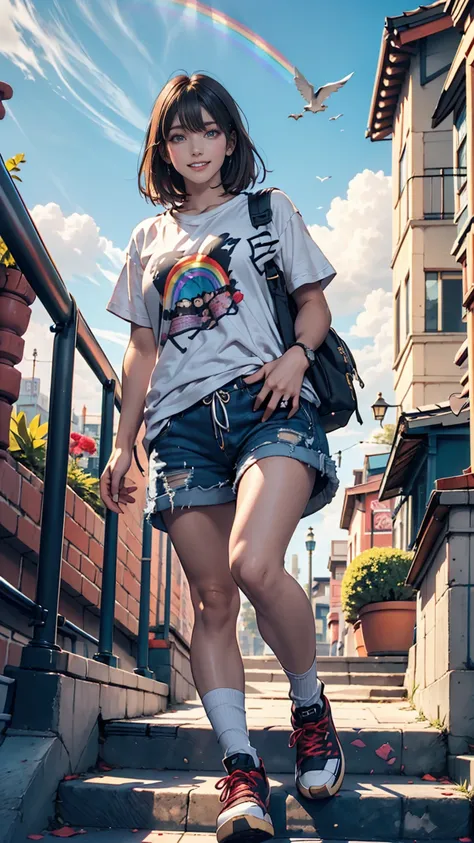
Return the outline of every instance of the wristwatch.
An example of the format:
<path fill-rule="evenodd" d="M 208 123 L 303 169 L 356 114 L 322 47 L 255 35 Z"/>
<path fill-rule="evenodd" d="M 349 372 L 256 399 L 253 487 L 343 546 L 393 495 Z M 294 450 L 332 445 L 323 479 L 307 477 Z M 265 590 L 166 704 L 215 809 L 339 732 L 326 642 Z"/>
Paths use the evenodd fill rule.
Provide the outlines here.
<path fill-rule="evenodd" d="M 314 365 L 315 361 L 315 351 L 303 343 L 301 342 L 293 342 L 290 347 L 297 346 L 301 347 L 303 350 L 307 360 L 310 366 Z"/>

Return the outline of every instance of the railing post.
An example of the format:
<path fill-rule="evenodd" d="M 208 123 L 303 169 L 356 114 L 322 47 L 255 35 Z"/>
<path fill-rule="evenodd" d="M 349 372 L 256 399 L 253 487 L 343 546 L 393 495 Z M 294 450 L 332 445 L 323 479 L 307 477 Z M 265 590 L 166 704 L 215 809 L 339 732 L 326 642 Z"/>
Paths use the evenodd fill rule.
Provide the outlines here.
<path fill-rule="evenodd" d="M 57 643 L 57 619 L 60 587 L 70 435 L 75 348 L 76 344 L 78 313 L 76 303 L 72 298 L 70 315 L 66 323 L 56 325 L 53 352 L 49 416 L 48 441 L 46 456 L 40 543 L 36 592 L 37 615 L 33 620 L 34 631 L 31 641 L 22 649 L 21 667 L 55 670 L 60 667 L 62 652 Z"/>
<path fill-rule="evenodd" d="M 118 667 L 119 659 L 113 653 L 114 614 L 116 585 L 116 567 L 118 536 L 118 515 L 106 508 L 105 519 L 103 563 L 100 614 L 99 639 L 99 649 L 93 658 L 98 661 L 113 667 Z M 115 380 L 108 380 L 103 386 L 99 463 L 99 474 L 101 475 L 112 451 L 115 390 Z"/>
<path fill-rule="evenodd" d="M 139 610 L 139 624 L 137 654 L 137 666 L 134 672 L 139 675 L 151 678 L 154 676 L 148 665 L 149 658 L 148 651 L 150 600 L 151 562 L 152 538 L 152 527 L 148 519 L 144 516 L 142 532 L 142 548 L 141 571 L 140 599 Z"/>
<path fill-rule="evenodd" d="M 165 588 L 164 611 L 163 639 L 168 640 L 170 627 L 170 614 L 171 592 L 172 557 L 172 544 L 169 535 L 167 535 L 166 544 L 166 573 Z"/>

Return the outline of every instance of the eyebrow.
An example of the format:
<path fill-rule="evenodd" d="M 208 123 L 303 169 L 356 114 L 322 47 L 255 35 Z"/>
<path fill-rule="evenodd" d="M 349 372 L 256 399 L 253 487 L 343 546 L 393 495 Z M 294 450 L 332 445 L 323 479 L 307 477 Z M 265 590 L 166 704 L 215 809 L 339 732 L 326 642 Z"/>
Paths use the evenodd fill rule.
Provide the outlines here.
<path fill-rule="evenodd" d="M 181 124 L 176 124 L 171 126 L 170 131 L 171 131 L 175 129 L 181 129 L 183 128 Z M 204 122 L 203 126 L 213 125 L 213 124 L 217 125 L 216 122 L 217 121 L 212 120 L 210 121 Z"/>

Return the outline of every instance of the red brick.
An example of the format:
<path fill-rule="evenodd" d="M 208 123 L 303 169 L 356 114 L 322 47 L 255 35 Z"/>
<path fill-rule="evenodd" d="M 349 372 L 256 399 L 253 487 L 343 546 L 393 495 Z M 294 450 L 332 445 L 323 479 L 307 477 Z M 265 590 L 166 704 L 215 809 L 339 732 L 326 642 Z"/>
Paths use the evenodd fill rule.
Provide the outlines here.
<path fill-rule="evenodd" d="M 141 559 L 137 559 L 129 550 L 127 554 L 127 559 L 126 566 L 138 581 L 141 577 Z"/>
<path fill-rule="evenodd" d="M 137 619 L 131 615 L 129 615 L 129 622 L 128 627 L 132 634 L 136 636 L 138 636 L 138 630 L 139 624 Z"/>
<path fill-rule="evenodd" d="M 137 600 L 139 600 L 140 592 L 140 587 L 138 581 L 133 578 L 129 571 L 125 568 L 124 575 L 124 579 L 123 584 L 126 591 L 130 594 Z"/>
<path fill-rule="evenodd" d="M 96 566 L 86 556 L 82 555 L 81 558 L 81 572 L 90 582 L 94 583 L 96 578 Z"/>
<path fill-rule="evenodd" d="M 82 580 L 82 594 L 85 599 L 89 603 L 99 608 L 100 602 L 100 592 L 97 586 L 92 583 L 84 577 Z"/>
<path fill-rule="evenodd" d="M 122 605 L 125 609 L 127 606 L 127 601 L 128 595 L 124 588 L 116 582 L 116 601 Z"/>
<path fill-rule="evenodd" d="M 116 576 L 116 580 L 121 586 L 123 583 L 123 579 L 125 567 L 123 563 L 119 560 L 117 559 Z"/>
<path fill-rule="evenodd" d="M 74 567 L 78 570 L 80 570 L 81 555 L 77 549 L 73 545 L 69 544 L 68 547 L 67 557 L 67 561 Z"/>
<path fill-rule="evenodd" d="M 21 492 L 21 501 L 20 506 L 29 517 L 36 523 L 40 523 L 42 500 L 42 494 L 31 485 L 24 481 L 23 480 Z"/>
<path fill-rule="evenodd" d="M 101 589 L 102 583 L 102 573 L 98 568 L 96 571 L 96 578 L 95 582 L 97 586 Z"/>
<path fill-rule="evenodd" d="M 10 583 L 16 588 L 20 588 L 21 560 L 21 554 L 7 543 L 3 542 L 0 546 L 0 574 Z"/>
<path fill-rule="evenodd" d="M 70 621 L 83 628 L 84 614 L 84 607 L 76 601 L 77 600 L 67 593 L 62 590 L 59 601 L 58 613 L 64 616 Z"/>
<path fill-rule="evenodd" d="M 90 559 L 94 562 L 94 564 L 101 568 L 103 563 L 103 546 L 98 543 L 96 539 L 90 537 L 89 546 L 89 554 Z"/>
<path fill-rule="evenodd" d="M 8 639 L 4 638 L 0 638 L 0 674 L 3 674 L 3 672 L 6 662 L 8 643 Z"/>
<path fill-rule="evenodd" d="M 66 513 L 72 516 L 74 511 L 74 494 L 71 488 L 67 487 L 66 490 Z"/>
<path fill-rule="evenodd" d="M 20 665 L 21 655 L 23 647 L 22 645 L 13 641 L 9 642 L 7 657 L 6 658 L 6 664 L 17 667 Z"/>
<path fill-rule="evenodd" d="M 104 541 L 104 521 L 100 516 L 96 516 L 94 524 L 94 536 L 101 545 Z"/>
<path fill-rule="evenodd" d="M 136 558 L 141 558 L 142 549 L 141 547 L 141 543 L 129 530 L 126 542 L 128 549 L 132 551 Z"/>
<path fill-rule="evenodd" d="M 115 620 L 124 627 L 128 630 L 129 622 L 129 614 L 125 608 L 116 602 L 115 605 Z"/>
<path fill-rule="evenodd" d="M 89 542 L 89 537 L 85 530 L 76 523 L 71 517 L 66 516 L 65 523 L 65 530 L 64 534 L 67 540 L 88 556 Z"/>
<path fill-rule="evenodd" d="M 91 508 L 90 506 L 86 506 L 86 529 L 89 534 L 92 535 L 94 534 L 94 528 L 95 520 L 98 516 L 96 514 Z"/>
<path fill-rule="evenodd" d="M 74 568 L 67 562 L 63 562 L 62 566 L 61 577 L 64 586 L 64 590 L 75 595 L 81 595 L 81 590 L 82 576 L 79 571 Z"/>
<path fill-rule="evenodd" d="M 13 507 L 7 500 L 0 500 L 0 538 L 4 538 L 16 535 L 18 519 L 18 516 Z M 1 463 L 5 461 L 0 461 Z"/>
<path fill-rule="evenodd" d="M 127 533 L 127 520 L 123 518 L 119 518 L 118 535 L 119 539 L 125 542 Z"/>
<path fill-rule="evenodd" d="M 74 519 L 84 530 L 86 527 L 86 506 L 83 500 L 76 494 L 75 496 L 74 509 Z"/>
<path fill-rule="evenodd" d="M 25 552 L 32 552 L 36 555 L 39 554 L 40 540 L 41 531 L 38 525 L 25 517 L 20 517 L 18 523 L 17 538 L 20 543 L 25 546 Z"/>
<path fill-rule="evenodd" d="M 21 581 L 20 590 L 31 599 L 35 601 L 37 578 L 37 565 L 31 561 L 23 557 L 21 576 Z"/>
<path fill-rule="evenodd" d="M 117 558 L 126 565 L 127 559 L 127 548 L 125 544 L 119 538 L 118 542 L 117 551 Z"/>
<path fill-rule="evenodd" d="M 140 617 L 139 616 L 139 604 L 137 600 L 130 595 L 128 595 L 127 606 L 128 611 L 129 610 L 130 614 L 136 618 Z"/>
<path fill-rule="evenodd" d="M 0 492 L 7 498 L 16 505 L 18 505 L 20 501 L 20 491 L 21 479 L 16 469 L 9 464 L 6 460 L 0 460 Z"/>

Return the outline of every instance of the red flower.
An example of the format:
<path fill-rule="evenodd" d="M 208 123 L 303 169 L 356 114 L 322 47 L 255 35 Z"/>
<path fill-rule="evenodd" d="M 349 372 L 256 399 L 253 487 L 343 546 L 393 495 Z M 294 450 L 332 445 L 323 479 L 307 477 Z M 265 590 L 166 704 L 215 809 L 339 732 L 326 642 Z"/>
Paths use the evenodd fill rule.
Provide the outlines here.
<path fill-rule="evenodd" d="M 92 455 L 96 453 L 97 449 L 95 441 L 91 437 L 85 436 L 76 432 L 71 432 L 70 441 L 69 453 L 74 456 L 81 456 L 84 452 Z"/>
<path fill-rule="evenodd" d="M 72 433 L 71 431 L 70 437 L 73 441 L 77 443 L 80 439 L 81 438 L 81 434 L 77 432 L 73 431 Z"/>
<path fill-rule="evenodd" d="M 91 455 L 95 454 L 97 450 L 96 444 L 94 440 L 90 437 L 82 435 L 80 439 L 78 444 L 79 444 L 83 451 Z"/>
<path fill-rule="evenodd" d="M 233 301 L 238 304 L 239 303 L 243 300 L 244 296 L 242 292 L 238 291 L 236 291 L 233 295 Z"/>

